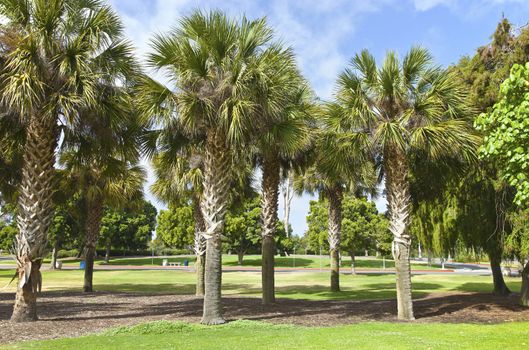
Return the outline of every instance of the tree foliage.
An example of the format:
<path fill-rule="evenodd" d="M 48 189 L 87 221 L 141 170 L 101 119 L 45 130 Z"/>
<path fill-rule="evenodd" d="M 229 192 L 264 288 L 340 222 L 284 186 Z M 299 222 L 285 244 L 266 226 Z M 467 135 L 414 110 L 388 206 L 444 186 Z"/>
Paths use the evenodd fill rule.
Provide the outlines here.
<path fill-rule="evenodd" d="M 484 142 L 480 150 L 484 158 L 490 159 L 500 165 L 500 173 L 503 179 L 516 189 L 515 204 L 527 206 L 529 199 L 529 132 L 529 76 L 529 62 L 524 65 L 516 64 L 512 67 L 510 75 L 501 85 L 499 102 L 495 104 L 490 113 L 483 113 L 476 120 L 476 127 L 485 134 Z"/>
<path fill-rule="evenodd" d="M 156 236 L 167 246 L 173 248 L 187 248 L 193 245 L 195 226 L 193 214 L 193 207 L 189 205 L 180 206 L 172 205 L 166 210 L 162 210 L 158 215 L 157 219 Z"/>
<path fill-rule="evenodd" d="M 361 252 L 365 250 L 377 251 L 385 255 L 391 253 L 391 246 L 392 236 L 388 228 L 388 220 L 383 214 L 379 214 L 374 203 L 363 197 L 358 198 L 352 195 L 346 195 L 343 200 L 342 235 L 341 249 L 349 254 Z M 327 241 L 328 233 L 328 201 L 324 199 L 310 202 L 309 214 L 307 218 L 308 229 L 305 234 L 310 249 L 315 252 L 319 252 L 320 246 L 327 252 L 329 245 Z"/>

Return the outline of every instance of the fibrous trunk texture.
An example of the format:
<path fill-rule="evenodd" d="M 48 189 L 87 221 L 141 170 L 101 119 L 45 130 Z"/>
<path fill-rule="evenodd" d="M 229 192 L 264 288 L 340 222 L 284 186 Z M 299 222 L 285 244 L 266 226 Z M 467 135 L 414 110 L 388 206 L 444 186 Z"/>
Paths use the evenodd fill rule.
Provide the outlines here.
<path fill-rule="evenodd" d="M 523 270 L 522 271 L 522 282 L 520 296 L 520 304 L 524 306 L 529 306 L 529 260 L 528 260 L 525 265 Z"/>
<path fill-rule="evenodd" d="M 86 262 L 84 274 L 84 281 L 83 292 L 93 292 L 93 272 L 96 246 L 98 241 L 103 209 L 102 199 L 87 200 L 87 216 L 85 226 L 86 237 L 85 246 L 85 262 Z"/>
<path fill-rule="evenodd" d="M 33 321 L 37 320 L 37 292 L 41 284 L 40 268 L 47 242 L 48 232 L 54 213 L 52 198 L 55 189 L 54 168 L 55 161 L 56 131 L 55 120 L 50 120 L 33 117 L 29 122 L 23 160 L 22 176 L 18 201 L 19 209 L 17 224 L 19 231 L 16 237 L 16 251 L 18 282 L 15 302 L 11 320 L 17 322 Z"/>
<path fill-rule="evenodd" d="M 490 263 L 493 279 L 493 283 L 494 287 L 493 292 L 494 295 L 503 296 L 508 296 L 511 292 L 507 286 L 504 280 L 503 275 L 501 268 L 501 253 L 491 252 L 489 255 Z"/>
<path fill-rule="evenodd" d="M 205 287 L 203 314 L 201 323 L 211 325 L 226 323 L 223 316 L 221 300 L 221 281 L 222 273 L 221 236 L 223 231 L 225 216 L 227 208 L 230 182 L 231 156 L 222 136 L 214 131 L 210 131 L 207 136 L 205 151 L 202 208 L 206 229 L 204 235 L 206 242 Z"/>
<path fill-rule="evenodd" d="M 194 250 L 196 257 L 195 267 L 196 273 L 196 296 L 204 296 L 205 287 L 204 283 L 205 279 L 204 272 L 205 274 L 205 263 L 206 245 L 206 241 L 203 235 L 205 231 L 205 224 L 200 205 L 200 201 L 197 197 L 194 200 L 194 211 L 195 227 L 194 246 Z"/>
<path fill-rule="evenodd" d="M 275 303 L 275 283 L 274 268 L 275 244 L 275 234 L 277 226 L 278 214 L 278 202 L 280 175 L 280 164 L 276 155 L 273 153 L 264 157 L 263 164 L 262 193 L 262 269 L 262 303 L 265 305 Z"/>
<path fill-rule="evenodd" d="M 243 250 L 239 250 L 238 252 L 237 250 L 238 261 L 238 265 L 241 266 L 243 265 L 243 261 L 245 253 L 245 251 Z"/>
<path fill-rule="evenodd" d="M 342 208 L 342 202 L 343 196 L 342 189 L 340 186 L 336 186 L 327 190 L 329 202 L 328 238 L 331 260 L 331 291 L 336 292 L 340 291 L 339 278 L 339 261 L 341 238 Z"/>
<path fill-rule="evenodd" d="M 291 205 L 294 193 L 293 184 L 293 175 L 291 171 L 289 171 L 287 180 L 285 182 L 284 191 L 283 196 L 284 194 L 284 223 L 285 231 L 288 237 L 290 237 L 290 224 L 289 226 Z"/>
<path fill-rule="evenodd" d="M 384 167 L 386 178 L 386 189 L 389 213 L 390 229 L 394 238 L 392 244 L 392 251 L 395 262 L 397 296 L 398 318 L 402 320 L 414 320 L 412 296 L 412 290 L 410 264 L 409 257 L 410 253 L 411 239 L 409 232 L 409 218 L 411 206 L 411 201 L 408 178 L 408 165 L 406 157 L 403 151 L 398 148 L 386 150 L 384 154 Z"/>

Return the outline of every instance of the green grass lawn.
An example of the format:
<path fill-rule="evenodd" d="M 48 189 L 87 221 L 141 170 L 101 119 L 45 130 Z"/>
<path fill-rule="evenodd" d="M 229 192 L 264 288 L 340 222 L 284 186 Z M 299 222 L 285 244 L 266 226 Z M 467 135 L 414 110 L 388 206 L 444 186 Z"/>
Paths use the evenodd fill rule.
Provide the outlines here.
<path fill-rule="evenodd" d="M 319 268 L 321 267 L 326 268 L 330 268 L 330 260 L 328 256 L 304 256 L 275 257 L 275 267 Z M 160 257 L 144 257 L 138 258 L 116 257 L 110 260 L 109 265 L 146 266 L 161 266 L 164 259 L 168 259 L 169 262 L 180 262 L 182 265 L 186 259 L 191 267 L 195 261 L 195 256 L 190 255 L 185 257 L 170 257 L 166 258 Z M 356 257 L 355 266 L 359 268 L 365 268 L 382 269 L 384 264 L 382 259 L 378 259 L 370 257 Z M 246 255 L 243 261 L 243 266 L 254 267 L 261 267 L 261 255 Z M 225 254 L 223 257 L 223 266 L 239 267 L 236 255 L 229 255 Z M 80 259 L 69 259 L 59 259 L 67 266 L 79 266 Z M 429 267 L 425 264 L 420 264 L 412 263 L 412 269 L 435 269 L 441 267 L 434 265 Z M 351 258 L 348 256 L 343 256 L 342 261 L 342 268 L 351 268 Z M 390 259 L 386 259 L 385 264 L 386 268 L 394 268 L 394 262 Z M 10 259 L 0 261 L 0 265 L 4 265 L 15 264 L 14 260 Z M 106 265 L 103 259 L 96 259 L 96 265 Z M 50 259 L 44 259 L 45 265 L 50 263 Z"/>
<path fill-rule="evenodd" d="M 329 281 L 329 272 L 314 272 L 297 273 L 276 273 L 276 286 L 277 296 L 287 298 L 321 300 L 325 299 L 342 300 L 358 300 L 395 298 L 395 276 L 391 274 L 385 275 L 341 275 L 341 282 L 342 292 L 333 293 L 328 291 Z M 154 292 L 182 294 L 193 294 L 195 289 L 195 274 L 191 272 L 172 270 L 140 271 L 96 271 L 94 273 L 94 288 L 98 291 Z M 437 275 L 417 275 L 412 278 L 415 298 L 430 293 L 452 291 L 487 292 L 492 290 L 492 278 L 487 276 Z M 261 276 L 259 272 L 224 272 L 223 277 L 223 294 L 230 295 L 261 296 Z M 43 271 L 43 290 L 81 290 L 83 281 L 83 271 L 77 270 L 58 270 L 56 271 Z M 14 270 L 0 270 L 0 286 L 5 286 L 13 276 Z M 512 291 L 520 291 L 520 279 L 514 278 L 505 279 Z M 14 282 L 4 291 L 14 291 Z"/>
<path fill-rule="evenodd" d="M 101 334 L 72 339 L 68 338 L 55 340 L 26 342 L 0 347 L 2 349 L 226 349 L 459 349 L 526 349 L 529 345 L 529 322 L 492 325 L 400 323 L 376 323 L 368 322 L 354 325 L 318 328 L 311 328 L 244 321 L 236 321 L 226 325 L 213 327 L 182 323 L 158 322 L 111 330 Z M 276 296 L 283 298 L 320 300 L 358 300 L 395 298 L 395 275 L 341 275 L 342 292 L 332 293 L 328 291 L 329 272 L 310 271 L 299 273 L 276 273 Z M 107 271 L 94 271 L 94 288 L 98 291 L 113 291 L 188 294 L 194 293 L 195 274 L 191 272 L 172 270 L 140 271 Z M 413 275 L 414 298 L 433 293 L 453 291 L 488 292 L 492 291 L 492 278 L 487 276 L 439 275 Z M 260 297 L 261 276 L 259 272 L 224 272 L 223 277 L 223 294 Z M 43 291 L 64 290 L 81 290 L 84 271 L 74 270 L 43 271 Z M 0 286 L 6 285 L 13 276 L 14 270 L 0 270 Z M 520 291 L 520 279 L 507 278 L 508 286 L 514 291 Z M 13 284 L 2 292 L 14 291 Z"/>
<path fill-rule="evenodd" d="M 511 323 L 494 325 L 395 323 L 374 323 L 370 322 L 345 326 L 317 328 L 283 325 L 274 325 L 252 321 L 237 321 L 221 326 L 211 327 L 175 322 L 160 321 L 131 327 L 114 329 L 101 334 L 83 337 L 21 343 L 3 347 L 1 349 L 75 349 L 79 350 L 88 349 L 147 349 L 151 350 L 164 349 L 286 349 L 478 349 L 490 349 L 527 349 L 529 345 L 529 323 Z"/>

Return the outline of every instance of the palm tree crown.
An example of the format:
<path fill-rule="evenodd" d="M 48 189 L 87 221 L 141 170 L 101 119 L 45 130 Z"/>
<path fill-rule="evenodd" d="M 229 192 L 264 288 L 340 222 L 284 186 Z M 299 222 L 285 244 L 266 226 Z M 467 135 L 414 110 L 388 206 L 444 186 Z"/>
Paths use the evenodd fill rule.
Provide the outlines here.
<path fill-rule="evenodd" d="M 60 132 L 59 121 L 65 124 L 74 124 L 80 121 L 79 108 L 94 106 L 97 102 L 97 90 L 100 83 L 129 75 L 134 67 L 130 47 L 122 38 L 123 29 L 120 20 L 110 7 L 97 0 L 29 0 L 25 1 L 0 1 L 0 14 L 5 21 L 2 32 L 9 45 L 2 45 L 2 58 L 4 62 L 0 76 L 0 86 L 1 104 L 19 117 L 24 125 L 26 135 L 23 154 L 23 165 L 19 199 L 19 214 L 17 220 L 19 231 L 16 241 L 19 283 L 12 319 L 16 321 L 28 321 L 37 319 L 35 293 L 41 279 L 40 268 L 47 240 L 47 234 L 53 215 L 52 195 L 55 189 L 54 165 L 56 148 Z"/>
<path fill-rule="evenodd" d="M 393 251 L 396 262 L 399 318 L 413 319 L 409 254 L 411 238 L 408 231 L 411 206 L 408 175 L 410 156 L 418 152 L 425 154 L 432 160 L 439 161 L 446 155 L 458 153 L 472 158 L 477 142 L 468 119 L 471 110 L 457 79 L 445 70 L 434 65 L 429 51 L 419 47 L 413 47 L 405 56 L 401 63 L 394 52 L 388 52 L 380 68 L 373 57 L 366 49 L 352 59 L 351 64 L 339 77 L 337 97 L 338 103 L 345 108 L 350 128 L 354 130 L 369 130 L 379 158 L 382 162 L 382 172 L 385 176 L 385 182 L 390 220 L 390 229 L 394 236 Z"/>

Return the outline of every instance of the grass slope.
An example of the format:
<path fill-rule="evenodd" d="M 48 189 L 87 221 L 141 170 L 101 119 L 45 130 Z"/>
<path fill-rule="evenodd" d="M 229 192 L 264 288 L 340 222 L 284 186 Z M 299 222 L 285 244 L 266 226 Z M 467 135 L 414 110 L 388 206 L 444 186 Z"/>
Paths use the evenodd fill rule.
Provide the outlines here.
<path fill-rule="evenodd" d="M 211 327 L 175 322 L 160 321 L 131 327 L 114 329 L 102 334 L 77 338 L 28 342 L 2 347 L 2 349 L 48 349 L 52 350 L 71 349 L 81 350 L 86 349 L 147 349 L 151 350 L 166 349 L 299 349 L 481 349 L 525 349 L 529 347 L 529 323 L 512 323 L 495 325 L 394 323 L 365 323 L 345 326 L 321 328 L 311 328 L 283 325 L 274 325 L 252 321 L 237 321 L 221 326 Z"/>

